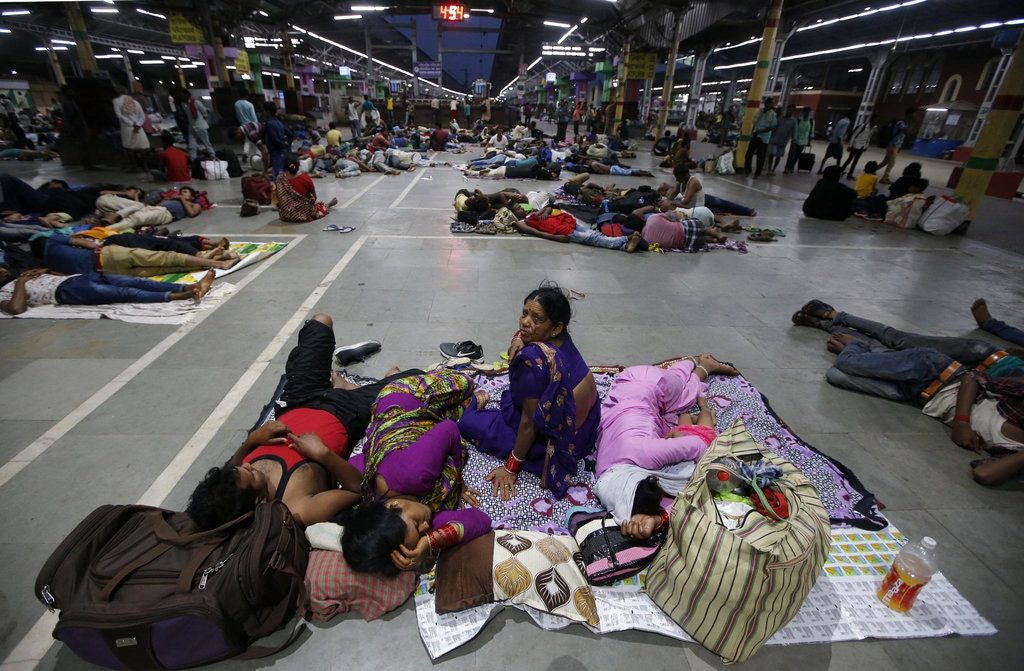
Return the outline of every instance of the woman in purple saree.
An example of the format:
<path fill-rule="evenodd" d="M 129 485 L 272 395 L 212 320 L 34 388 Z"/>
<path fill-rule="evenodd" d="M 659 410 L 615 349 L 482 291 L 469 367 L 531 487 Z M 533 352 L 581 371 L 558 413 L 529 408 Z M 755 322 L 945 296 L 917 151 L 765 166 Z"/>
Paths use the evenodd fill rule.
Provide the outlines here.
<path fill-rule="evenodd" d="M 510 387 L 502 394 L 499 410 L 484 409 L 488 399 L 485 392 L 477 392 L 477 404 L 470 404 L 459 421 L 461 436 L 476 444 L 480 451 L 504 459 L 505 464 L 496 468 L 487 476 L 494 494 L 506 500 L 513 496 L 519 471 L 523 469 L 540 477 L 542 485 L 560 499 L 577 476 L 578 462 L 593 451 L 600 417 L 600 407 L 595 380 L 567 331 L 571 316 L 569 300 L 558 286 L 543 285 L 526 297 L 519 323 L 520 327 L 510 346 Z"/>

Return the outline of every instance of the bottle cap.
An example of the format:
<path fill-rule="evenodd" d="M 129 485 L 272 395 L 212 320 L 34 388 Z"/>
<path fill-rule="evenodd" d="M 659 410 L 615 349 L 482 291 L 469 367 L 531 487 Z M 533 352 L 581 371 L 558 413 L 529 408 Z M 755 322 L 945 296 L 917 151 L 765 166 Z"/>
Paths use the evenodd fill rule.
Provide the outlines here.
<path fill-rule="evenodd" d="M 922 546 L 929 550 L 933 549 L 937 546 L 937 542 L 933 538 L 925 536 L 923 537 L 921 542 Z"/>

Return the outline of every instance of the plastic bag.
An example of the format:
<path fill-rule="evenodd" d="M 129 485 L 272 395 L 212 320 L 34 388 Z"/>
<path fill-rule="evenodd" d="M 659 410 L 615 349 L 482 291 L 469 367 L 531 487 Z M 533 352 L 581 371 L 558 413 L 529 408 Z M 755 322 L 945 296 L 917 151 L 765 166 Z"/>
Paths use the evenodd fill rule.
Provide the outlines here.
<path fill-rule="evenodd" d="M 201 166 L 206 180 L 225 180 L 229 179 L 228 170 L 228 164 L 226 161 L 212 160 L 201 161 Z"/>
<path fill-rule="evenodd" d="M 947 235 L 961 225 L 965 220 L 969 212 L 967 205 L 948 196 L 943 196 L 935 201 L 922 215 L 918 223 L 918 227 L 934 235 Z"/>
<path fill-rule="evenodd" d="M 728 175 L 735 174 L 735 170 L 733 164 L 733 152 L 727 152 L 718 157 L 716 162 L 715 171 L 719 174 L 723 174 Z"/>

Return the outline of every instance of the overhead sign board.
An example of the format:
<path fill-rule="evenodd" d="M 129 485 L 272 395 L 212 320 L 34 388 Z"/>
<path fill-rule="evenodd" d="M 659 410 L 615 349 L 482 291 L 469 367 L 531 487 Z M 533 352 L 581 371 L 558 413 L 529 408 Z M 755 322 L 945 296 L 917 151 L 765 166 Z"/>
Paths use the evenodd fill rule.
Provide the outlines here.
<path fill-rule="evenodd" d="M 247 52 L 239 50 L 235 58 L 234 62 L 237 74 L 251 74 L 251 67 L 249 58 Z"/>
<path fill-rule="evenodd" d="M 626 58 L 621 78 L 628 79 L 653 79 L 655 75 L 657 65 L 659 60 L 656 52 L 630 52 Z"/>
<path fill-rule="evenodd" d="M 422 62 L 419 62 L 414 65 L 414 73 L 419 76 L 426 78 L 435 79 L 441 76 L 441 63 L 434 61 L 426 61 Z"/>
<path fill-rule="evenodd" d="M 206 42 L 203 32 L 198 25 L 183 15 L 171 14 L 167 16 L 171 41 L 176 44 L 202 44 Z"/>

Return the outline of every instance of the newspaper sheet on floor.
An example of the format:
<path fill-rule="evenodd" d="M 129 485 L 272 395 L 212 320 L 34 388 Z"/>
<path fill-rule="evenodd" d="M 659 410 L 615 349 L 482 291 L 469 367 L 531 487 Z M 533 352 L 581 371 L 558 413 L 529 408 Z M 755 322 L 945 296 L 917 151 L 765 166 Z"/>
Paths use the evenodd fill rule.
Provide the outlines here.
<path fill-rule="evenodd" d="M 821 575 L 796 617 L 770 640 L 769 644 L 821 643 L 879 638 L 927 638 L 956 634 L 966 636 L 994 635 L 996 631 L 940 572 L 924 590 L 912 611 L 906 614 L 896 613 L 877 600 L 877 587 L 906 538 L 891 526 L 881 531 L 874 532 L 852 529 L 834 529 L 831 553 Z M 587 627 L 601 634 L 633 629 L 664 635 L 684 642 L 693 642 L 692 638 L 652 602 L 643 590 L 646 574 L 641 574 L 609 587 L 593 587 L 601 622 L 599 628 Z M 506 605 L 501 603 L 487 604 L 455 613 L 439 615 L 434 610 L 433 578 L 432 574 L 423 577 L 414 597 L 420 636 L 433 660 L 467 643 Z M 535 610 L 527 606 L 515 606 L 527 612 L 539 627 L 556 631 L 574 623 L 564 618 Z"/>

